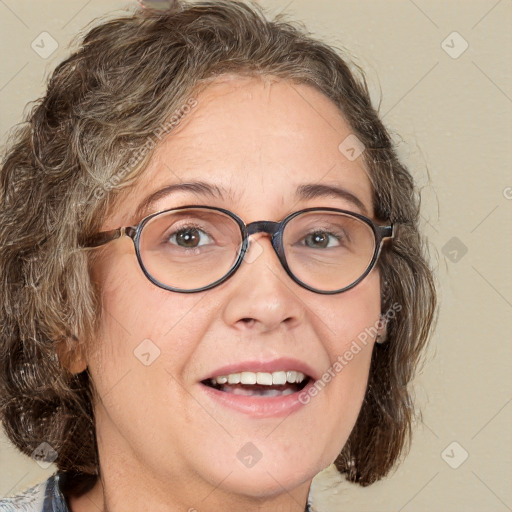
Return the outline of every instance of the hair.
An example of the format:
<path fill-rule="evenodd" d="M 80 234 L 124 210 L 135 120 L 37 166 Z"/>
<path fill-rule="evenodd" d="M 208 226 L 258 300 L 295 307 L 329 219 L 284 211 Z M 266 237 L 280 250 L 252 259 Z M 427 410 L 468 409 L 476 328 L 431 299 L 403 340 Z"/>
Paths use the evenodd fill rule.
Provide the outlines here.
<path fill-rule="evenodd" d="M 356 424 L 334 465 L 350 481 L 366 486 L 386 475 L 409 447 L 416 412 L 411 396 L 411 382 L 416 373 L 435 318 L 436 298 L 433 276 L 427 260 L 425 244 L 418 227 L 420 201 L 411 174 L 398 158 L 392 140 L 372 105 L 363 73 L 355 65 L 347 63 L 341 52 L 313 38 L 302 25 L 279 16 L 270 21 L 258 5 L 226 0 L 179 2 L 166 11 L 138 10 L 90 29 L 75 52 L 54 69 L 45 96 L 36 102 L 11 139 L 0 172 L 0 416 L 9 439 L 28 456 L 44 441 L 58 453 L 55 463 L 60 471 L 82 476 L 99 474 L 92 399 L 92 384 L 87 370 L 73 375 L 57 348 L 72 355 L 94 336 L 102 306 L 90 276 L 91 254 L 80 247 L 80 240 L 96 232 L 121 190 L 134 183 L 143 173 L 163 126 L 173 126 L 187 110 L 184 105 L 215 78 L 226 74 L 273 78 L 315 87 L 335 104 L 364 146 L 363 160 L 373 185 L 375 217 L 394 223 L 396 233 L 392 243 L 384 245 L 378 264 L 382 286 L 382 312 L 392 309 L 396 314 L 387 321 L 387 342 L 374 347 L 365 397 Z"/>

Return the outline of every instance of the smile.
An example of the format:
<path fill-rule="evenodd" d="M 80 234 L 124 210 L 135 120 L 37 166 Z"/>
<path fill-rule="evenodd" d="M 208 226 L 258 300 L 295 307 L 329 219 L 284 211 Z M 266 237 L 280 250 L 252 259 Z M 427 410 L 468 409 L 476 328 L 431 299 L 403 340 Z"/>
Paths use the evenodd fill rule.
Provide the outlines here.
<path fill-rule="evenodd" d="M 307 384 L 310 378 L 302 372 L 293 370 L 281 370 L 270 373 L 246 371 L 217 376 L 203 381 L 204 384 L 225 393 L 231 393 L 235 395 L 258 397 L 274 397 L 290 395 L 301 391 Z"/>

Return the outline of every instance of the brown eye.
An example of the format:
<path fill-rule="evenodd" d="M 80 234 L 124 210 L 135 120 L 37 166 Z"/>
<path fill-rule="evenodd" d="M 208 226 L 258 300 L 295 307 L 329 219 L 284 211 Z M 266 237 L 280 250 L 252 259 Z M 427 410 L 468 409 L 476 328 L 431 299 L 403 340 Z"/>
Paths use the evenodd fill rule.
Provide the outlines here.
<path fill-rule="evenodd" d="M 324 248 L 331 247 L 334 245 L 338 245 L 338 238 L 331 234 L 326 232 L 319 231 L 311 233 L 305 237 L 304 242 L 308 247 L 315 248 Z"/>
<path fill-rule="evenodd" d="M 196 228 L 189 228 L 185 229 L 182 229 L 174 234 L 169 238 L 169 241 L 181 247 L 188 248 L 195 248 L 199 246 L 204 245 L 210 241 L 208 235 L 202 231 Z"/>

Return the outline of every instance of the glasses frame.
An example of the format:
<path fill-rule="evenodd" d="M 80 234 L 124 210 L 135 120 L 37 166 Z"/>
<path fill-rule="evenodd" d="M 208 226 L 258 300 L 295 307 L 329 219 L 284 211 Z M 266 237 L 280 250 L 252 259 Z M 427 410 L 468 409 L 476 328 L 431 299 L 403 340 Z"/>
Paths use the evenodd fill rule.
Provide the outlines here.
<path fill-rule="evenodd" d="M 370 219 L 358 213 L 336 208 L 322 207 L 307 208 L 292 213 L 279 222 L 269 221 L 256 221 L 246 225 L 243 220 L 231 211 L 218 207 L 199 205 L 189 205 L 155 212 L 143 218 L 137 225 L 122 227 L 112 230 L 97 233 L 87 238 L 81 248 L 93 248 L 101 246 L 127 235 L 133 241 L 138 262 L 147 279 L 158 287 L 170 291 L 182 293 L 195 293 L 208 290 L 215 287 L 229 279 L 238 269 L 242 263 L 249 247 L 249 236 L 259 233 L 265 233 L 270 235 L 271 244 L 282 266 L 291 279 L 305 289 L 319 294 L 330 295 L 341 293 L 354 287 L 364 279 L 376 265 L 382 249 L 383 241 L 394 237 L 394 225 L 377 225 Z M 239 227 L 242 239 L 241 249 L 235 262 L 227 273 L 221 278 L 210 284 L 203 287 L 187 290 L 166 285 L 155 278 L 147 271 L 143 262 L 140 251 L 140 239 L 143 228 L 149 221 L 155 217 L 169 212 L 186 210 L 188 209 L 203 209 L 221 212 L 234 220 Z M 375 238 L 375 249 L 371 260 L 363 274 L 356 280 L 349 285 L 337 290 L 328 291 L 320 290 L 310 286 L 299 279 L 293 274 L 288 265 L 283 244 L 283 232 L 287 224 L 296 217 L 304 213 L 320 211 L 344 214 L 359 220 L 370 226 Z"/>

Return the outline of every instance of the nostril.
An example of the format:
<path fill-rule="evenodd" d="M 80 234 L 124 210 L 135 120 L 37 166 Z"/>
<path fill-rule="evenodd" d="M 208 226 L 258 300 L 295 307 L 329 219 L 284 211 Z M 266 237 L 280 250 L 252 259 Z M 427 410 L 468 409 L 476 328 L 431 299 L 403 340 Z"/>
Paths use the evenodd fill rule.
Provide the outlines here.
<path fill-rule="evenodd" d="M 244 318 L 240 319 L 241 322 L 248 326 L 250 326 L 254 325 L 255 319 L 247 317 L 248 318 Z"/>

